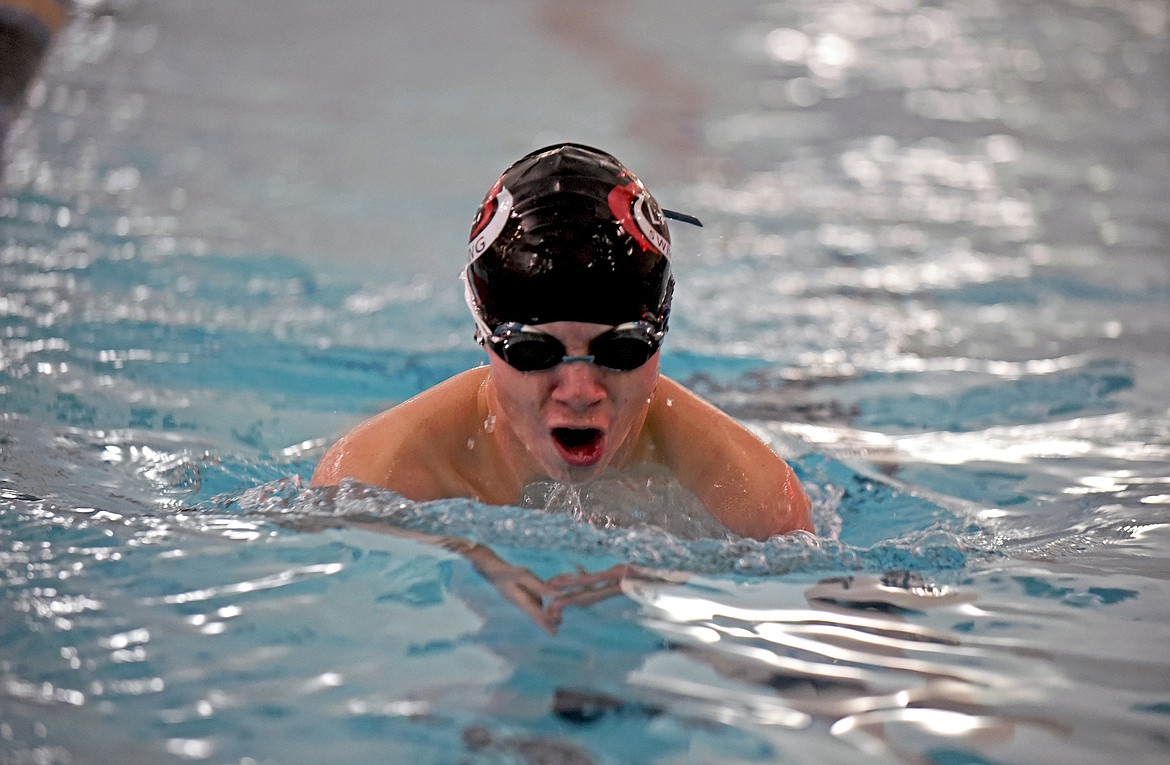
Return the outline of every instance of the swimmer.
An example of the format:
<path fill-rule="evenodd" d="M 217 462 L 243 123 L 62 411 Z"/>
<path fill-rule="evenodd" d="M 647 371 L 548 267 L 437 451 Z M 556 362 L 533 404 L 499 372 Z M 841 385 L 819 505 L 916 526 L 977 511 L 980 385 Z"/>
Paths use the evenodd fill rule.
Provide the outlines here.
<path fill-rule="evenodd" d="M 731 533 L 760 540 L 798 530 L 812 531 L 808 499 L 789 466 L 742 425 L 659 371 L 660 348 L 666 333 L 674 283 L 670 265 L 670 236 L 665 217 L 688 218 L 662 209 L 636 176 L 607 152 L 567 142 L 530 153 L 508 168 L 489 192 L 478 211 L 470 234 L 469 261 L 463 273 L 466 299 L 475 320 L 476 338 L 486 351 L 487 365 L 466 371 L 358 425 L 325 453 L 311 479 L 314 486 L 334 486 L 346 478 L 386 488 L 418 501 L 465 497 L 492 504 L 517 504 L 530 483 L 548 479 L 571 485 L 645 464 L 664 466 Z"/>

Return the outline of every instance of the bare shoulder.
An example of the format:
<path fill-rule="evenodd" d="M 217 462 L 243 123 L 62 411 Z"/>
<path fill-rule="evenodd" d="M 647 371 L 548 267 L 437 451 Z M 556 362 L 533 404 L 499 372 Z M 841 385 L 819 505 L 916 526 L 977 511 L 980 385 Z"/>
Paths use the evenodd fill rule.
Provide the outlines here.
<path fill-rule="evenodd" d="M 656 449 L 670 461 L 681 463 L 690 469 L 695 466 L 690 463 L 719 456 L 737 457 L 746 452 L 778 459 L 765 444 L 740 423 L 692 391 L 672 379 L 661 376 L 652 401 L 648 423 L 654 437 Z"/>
<path fill-rule="evenodd" d="M 741 424 L 706 400 L 681 384 L 665 376 L 661 376 L 651 404 L 650 414 L 652 425 L 660 436 L 660 448 L 679 450 L 706 449 L 713 445 L 728 441 L 740 443 L 752 449 L 756 445 L 768 449 L 765 445 Z"/>
<path fill-rule="evenodd" d="M 702 499 L 714 516 L 736 534 L 762 539 L 772 535 L 801 529 L 812 530 L 809 514 L 809 502 L 797 478 L 784 460 L 739 422 L 682 385 L 666 377 L 661 377 L 652 402 L 648 423 L 657 453 L 683 484 Z"/>
<path fill-rule="evenodd" d="M 672 420 L 677 416 L 710 418 L 734 420 L 700 396 L 676 381 L 664 375 L 660 375 L 651 409 L 662 407 L 661 414 Z"/>
<path fill-rule="evenodd" d="M 455 376 L 396 406 L 379 413 L 356 426 L 329 448 L 316 467 L 312 480 L 313 485 L 335 485 L 346 477 L 395 490 L 414 499 L 431 499 L 447 495 L 446 479 L 454 470 L 448 455 L 460 453 L 449 446 L 470 428 L 476 394 L 486 377 L 486 368 L 476 368 Z"/>

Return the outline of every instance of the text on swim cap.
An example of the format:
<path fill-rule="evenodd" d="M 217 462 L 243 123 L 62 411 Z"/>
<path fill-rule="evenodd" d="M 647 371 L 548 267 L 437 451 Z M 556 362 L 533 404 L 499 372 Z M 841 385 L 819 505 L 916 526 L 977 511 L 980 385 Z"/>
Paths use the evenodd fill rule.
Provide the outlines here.
<path fill-rule="evenodd" d="M 500 235 L 508 220 L 513 207 L 513 197 L 506 187 L 500 186 L 495 196 L 491 195 L 485 200 L 483 208 L 483 218 L 487 218 L 486 223 L 481 220 L 479 224 L 479 232 L 473 236 L 468 246 L 469 260 L 473 261 L 486 251 Z"/>
<path fill-rule="evenodd" d="M 665 257 L 670 258 L 670 241 L 658 231 L 654 224 L 662 225 L 663 217 L 656 203 L 649 194 L 636 183 L 615 186 L 608 195 L 609 208 L 624 230 L 644 249 L 659 252 Z M 636 196 L 634 191 L 641 191 Z"/>

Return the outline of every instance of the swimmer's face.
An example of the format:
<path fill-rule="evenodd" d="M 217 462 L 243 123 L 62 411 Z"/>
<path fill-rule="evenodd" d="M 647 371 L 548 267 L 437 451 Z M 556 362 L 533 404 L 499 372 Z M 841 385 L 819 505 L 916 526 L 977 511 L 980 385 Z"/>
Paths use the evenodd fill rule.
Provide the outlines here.
<path fill-rule="evenodd" d="M 630 371 L 616 371 L 585 362 L 563 363 L 545 371 L 519 372 L 489 350 L 491 403 L 502 447 L 520 458 L 526 456 L 544 475 L 560 481 L 579 481 L 599 475 L 607 466 L 623 467 L 638 451 L 643 427 L 659 374 L 659 356 L 657 352 L 642 366 Z M 552 322 L 534 327 L 560 340 L 569 356 L 587 355 L 590 340 L 613 328 L 608 325 L 578 322 Z"/>

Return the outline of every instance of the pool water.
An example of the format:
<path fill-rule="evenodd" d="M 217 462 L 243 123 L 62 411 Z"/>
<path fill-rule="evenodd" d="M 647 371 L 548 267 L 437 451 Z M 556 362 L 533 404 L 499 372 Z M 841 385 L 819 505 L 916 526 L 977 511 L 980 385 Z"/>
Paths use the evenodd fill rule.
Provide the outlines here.
<path fill-rule="evenodd" d="M 335 6 L 299 0 L 237 2 L 127 1 L 77 4 L 8 140 L 0 222 L 0 763 L 990 763 L 1165 763 L 1170 746 L 1170 234 L 1164 207 L 1170 188 L 1170 11 L 1163 2 L 765 2 L 576 4 L 442 0 L 407 10 L 368 0 Z M 363 485 L 308 489 L 315 460 L 350 425 L 480 361 L 456 278 L 473 209 L 502 167 L 528 150 L 564 138 L 600 145 L 629 162 L 665 205 L 699 215 L 705 228 L 675 227 L 677 295 L 662 366 L 750 427 L 793 464 L 812 497 L 818 536 L 739 540 L 660 516 L 685 500 L 657 475 L 534 494 L 533 507 L 492 507 L 461 500 L 417 504 Z M 555 634 L 540 628 L 456 554 L 409 536 L 416 532 L 472 538 L 542 578 L 633 564 L 619 595 L 568 610 Z"/>

